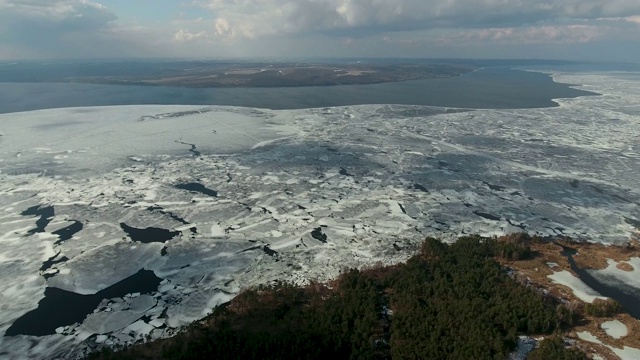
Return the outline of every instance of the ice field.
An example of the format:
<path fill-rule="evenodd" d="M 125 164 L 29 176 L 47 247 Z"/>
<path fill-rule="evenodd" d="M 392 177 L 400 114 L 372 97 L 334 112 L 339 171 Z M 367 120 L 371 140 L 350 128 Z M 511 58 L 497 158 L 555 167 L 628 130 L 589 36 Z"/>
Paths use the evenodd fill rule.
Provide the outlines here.
<path fill-rule="evenodd" d="M 463 234 L 497 235 L 519 231 L 546 236 L 562 235 L 608 243 L 622 243 L 639 232 L 640 219 L 640 76 L 632 73 L 603 73 L 595 74 L 555 74 L 555 81 L 580 85 L 603 95 L 558 100 L 560 107 L 516 110 L 472 110 L 415 106 L 374 105 L 282 111 L 229 107 L 169 106 L 129 106 L 55 109 L 0 115 L 0 284 L 0 358 L 75 357 L 101 344 L 124 344 L 150 337 L 168 336 L 181 326 L 198 319 L 248 286 L 278 280 L 303 283 L 311 279 L 325 280 L 336 276 L 343 268 L 402 262 L 427 235 L 451 240 Z M 625 280 L 611 268 L 604 274 Z"/>

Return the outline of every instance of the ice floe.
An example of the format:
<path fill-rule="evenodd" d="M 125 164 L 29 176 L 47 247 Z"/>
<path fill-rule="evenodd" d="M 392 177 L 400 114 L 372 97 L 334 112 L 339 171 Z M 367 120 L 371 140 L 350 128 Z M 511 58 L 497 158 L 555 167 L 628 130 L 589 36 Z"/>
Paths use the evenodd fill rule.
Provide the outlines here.
<path fill-rule="evenodd" d="M 626 346 L 621 349 L 609 346 L 608 347 L 622 360 L 635 360 L 640 359 L 640 350 L 635 348 L 629 347 Z"/>
<path fill-rule="evenodd" d="M 581 332 L 577 332 L 577 336 L 582 340 L 593 343 L 598 344 L 602 344 L 602 341 L 601 341 L 595 336 L 591 333 L 587 331 L 583 331 Z"/>

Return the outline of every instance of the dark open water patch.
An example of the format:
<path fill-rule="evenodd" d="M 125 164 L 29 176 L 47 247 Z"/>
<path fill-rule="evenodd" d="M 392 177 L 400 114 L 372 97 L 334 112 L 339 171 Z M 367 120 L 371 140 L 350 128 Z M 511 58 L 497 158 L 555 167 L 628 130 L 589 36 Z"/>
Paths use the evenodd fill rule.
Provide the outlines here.
<path fill-rule="evenodd" d="M 278 252 L 274 250 L 273 250 L 267 245 L 265 245 L 262 249 L 265 254 L 270 256 L 275 257 L 278 255 Z"/>
<path fill-rule="evenodd" d="M 486 219 L 494 221 L 498 221 L 502 219 L 499 216 L 483 212 L 479 211 L 474 211 L 473 213 L 478 216 L 482 217 Z"/>
<path fill-rule="evenodd" d="M 259 246 L 254 246 L 243 250 L 238 253 L 244 253 L 255 250 L 262 250 L 266 255 L 274 257 L 277 257 L 278 253 L 277 251 L 270 249 L 269 245 L 257 245 Z"/>
<path fill-rule="evenodd" d="M 45 288 L 45 296 L 38 304 L 38 308 L 29 312 L 16 320 L 6 332 L 5 336 L 29 335 L 34 336 L 54 335 L 56 328 L 82 322 L 90 314 L 94 311 L 103 299 L 120 298 L 130 293 L 148 294 L 156 292 L 161 281 L 151 270 L 140 270 L 139 272 L 93 295 L 83 295 L 52 287 Z"/>
<path fill-rule="evenodd" d="M 167 211 L 165 211 L 163 207 L 157 206 L 151 206 L 146 208 L 148 209 L 146 210 L 153 212 L 153 211 L 157 211 L 161 214 L 165 215 L 185 225 L 190 224 L 189 222 L 177 215 L 171 212 Z"/>
<path fill-rule="evenodd" d="M 56 258 L 60 255 L 58 254 L 57 254 L 52 257 L 43 263 L 43 264 L 40 269 L 40 271 L 45 271 L 49 269 L 54 265 L 65 262 L 69 260 L 66 256 L 61 257 L 63 258 L 58 259 Z"/>
<path fill-rule="evenodd" d="M 179 235 L 181 233 L 178 231 L 172 231 L 165 229 L 153 227 L 150 227 L 142 229 L 131 227 L 124 223 L 120 223 L 120 226 L 127 234 L 133 241 L 138 242 L 145 243 L 145 244 L 154 242 L 163 243 Z"/>
<path fill-rule="evenodd" d="M 412 186 L 414 186 L 414 189 L 419 190 L 426 193 L 430 193 L 429 192 L 423 185 L 416 183 Z"/>
<path fill-rule="evenodd" d="M 339 173 L 339 174 L 344 176 L 348 176 L 352 177 L 354 175 L 350 173 L 349 174 L 348 170 L 347 170 L 343 167 L 341 167 Z"/>
<path fill-rule="evenodd" d="M 199 183 L 195 183 L 191 182 L 193 183 L 189 183 L 179 184 L 175 185 L 176 188 L 193 192 L 201 193 L 209 196 L 216 197 L 218 196 L 218 192 L 214 190 L 210 189 Z"/>
<path fill-rule="evenodd" d="M 36 228 L 29 230 L 29 234 L 41 233 L 44 232 L 46 227 L 50 222 L 52 218 L 55 214 L 54 207 L 50 206 L 43 207 L 43 206 L 38 205 L 29 208 L 21 213 L 22 216 L 37 216 L 41 217 L 36 221 Z"/>
<path fill-rule="evenodd" d="M 587 271 L 577 266 L 577 265 L 573 257 L 577 252 L 575 249 L 560 245 L 563 248 L 562 255 L 567 257 L 569 263 L 571 268 L 585 284 L 602 295 L 610 298 L 618 302 L 627 313 L 640 321 L 640 307 L 637 305 L 640 304 L 640 297 L 626 292 L 623 289 L 605 284 L 597 279 Z"/>
<path fill-rule="evenodd" d="M 313 229 L 312 233 L 311 231 L 311 236 L 315 239 L 323 243 L 327 243 L 327 239 L 328 239 L 327 235 L 322 231 L 322 227 L 318 227 L 318 228 Z"/>
<path fill-rule="evenodd" d="M 401 210 L 404 214 L 407 214 L 406 210 L 402 204 L 400 203 L 398 203 L 399 206 Z"/>
<path fill-rule="evenodd" d="M 77 233 L 83 229 L 83 223 L 76 221 L 74 223 L 66 227 L 53 232 L 52 234 L 56 235 L 60 238 L 55 243 L 56 246 L 70 239 Z"/>
<path fill-rule="evenodd" d="M 57 264 L 63 263 L 69 260 L 66 256 L 62 256 L 64 257 L 58 259 L 59 254 L 61 253 L 57 253 L 57 254 L 48 259 L 47 261 L 43 262 L 43 264 L 39 270 L 43 272 L 48 270 L 53 266 Z M 51 277 L 55 275 L 48 275 L 44 275 L 45 279 Z"/>

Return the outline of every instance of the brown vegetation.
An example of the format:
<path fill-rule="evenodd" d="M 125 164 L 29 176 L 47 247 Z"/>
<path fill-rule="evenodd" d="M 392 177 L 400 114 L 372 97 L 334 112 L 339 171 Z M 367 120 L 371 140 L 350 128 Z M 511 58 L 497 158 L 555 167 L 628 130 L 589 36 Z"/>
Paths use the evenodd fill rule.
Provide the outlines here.
<path fill-rule="evenodd" d="M 620 262 L 615 266 L 619 269 L 623 271 L 630 272 L 634 271 L 634 267 L 628 263 L 626 262 Z"/>
<path fill-rule="evenodd" d="M 608 266 L 607 260 L 611 259 L 617 262 L 627 261 L 633 257 L 640 257 L 640 243 L 636 240 L 632 240 L 622 246 L 608 245 L 599 243 L 573 242 L 569 240 L 564 240 L 560 242 L 575 248 L 579 247 L 578 254 L 574 258 L 578 266 L 585 269 L 594 269 L 601 270 Z M 634 271 L 632 269 L 626 271 Z"/>
<path fill-rule="evenodd" d="M 606 344 L 619 348 L 626 346 L 640 349 L 640 321 L 621 311 L 618 303 L 610 299 L 606 300 L 596 299 L 593 304 L 586 304 L 575 297 L 570 289 L 564 286 L 551 282 L 548 276 L 555 272 L 564 270 L 572 272 L 569 264 L 565 256 L 561 255 L 563 246 L 577 250 L 577 254 L 573 256 L 578 266 L 590 269 L 602 269 L 608 266 L 607 259 L 612 259 L 619 262 L 619 269 L 627 271 L 633 271 L 633 267 L 629 264 L 624 262 L 631 258 L 640 256 L 640 243 L 636 240 L 632 240 L 627 244 L 619 246 L 579 242 L 564 238 L 550 241 L 521 234 L 500 237 L 499 241 L 526 243 L 537 256 L 530 259 L 515 261 L 500 260 L 504 265 L 516 271 L 521 281 L 547 291 L 553 296 L 566 302 L 566 310 L 578 317 L 574 329 L 566 334 L 579 341 L 583 350 L 588 353 L 595 352 L 607 360 L 618 358 L 609 349 L 603 346 L 579 340 L 576 333 L 583 331 L 588 331 Z M 620 339 L 615 339 L 607 335 L 605 331 L 601 328 L 601 324 L 610 320 L 618 320 L 627 326 L 629 335 Z"/>
<path fill-rule="evenodd" d="M 420 65 L 398 64 L 394 65 L 372 64 L 343 64 L 339 65 L 321 64 L 232 64 L 227 66 L 221 65 L 209 68 L 200 68 L 180 71 L 176 70 L 159 75 L 135 76 L 81 77 L 75 77 L 66 81 L 93 83 L 176 86 L 198 88 L 260 87 L 289 87 L 312 86 L 355 85 L 450 77 L 463 74 L 476 69 L 472 66 L 456 64 L 428 64 Z"/>

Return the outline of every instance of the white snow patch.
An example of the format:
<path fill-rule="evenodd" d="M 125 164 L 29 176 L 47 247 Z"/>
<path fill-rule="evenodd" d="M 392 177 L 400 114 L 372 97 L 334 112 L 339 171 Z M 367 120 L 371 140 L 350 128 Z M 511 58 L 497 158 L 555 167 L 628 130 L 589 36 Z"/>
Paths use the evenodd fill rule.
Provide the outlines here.
<path fill-rule="evenodd" d="M 635 348 L 625 346 L 623 349 L 619 349 L 611 346 L 606 346 L 610 349 L 622 360 L 636 360 L 640 359 L 640 350 Z"/>
<path fill-rule="evenodd" d="M 98 335 L 96 338 L 95 342 L 99 344 L 101 344 L 105 342 L 108 338 L 106 335 Z"/>
<path fill-rule="evenodd" d="M 602 342 L 595 336 L 591 333 L 587 331 L 582 331 L 584 332 L 577 332 L 577 336 L 582 340 L 593 343 L 598 344 L 602 344 Z"/>
<path fill-rule="evenodd" d="M 628 331 L 627 326 L 618 320 L 614 320 L 612 321 L 608 321 L 601 324 L 601 328 L 606 331 L 608 335 L 616 339 L 619 339 L 628 335 Z"/>

